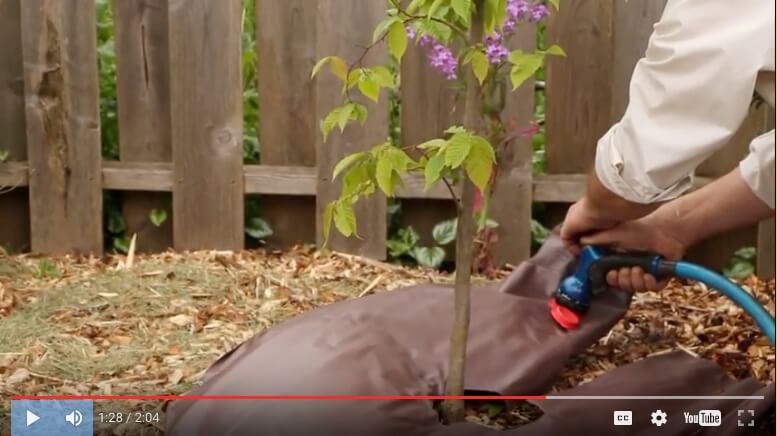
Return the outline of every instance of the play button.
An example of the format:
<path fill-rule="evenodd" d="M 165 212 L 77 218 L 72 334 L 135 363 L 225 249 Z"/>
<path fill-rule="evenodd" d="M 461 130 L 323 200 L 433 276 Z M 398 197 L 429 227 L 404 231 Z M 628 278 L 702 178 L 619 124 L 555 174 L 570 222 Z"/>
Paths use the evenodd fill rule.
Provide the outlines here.
<path fill-rule="evenodd" d="M 40 417 L 34 413 L 28 410 L 26 412 L 26 425 L 29 427 L 40 419 Z"/>

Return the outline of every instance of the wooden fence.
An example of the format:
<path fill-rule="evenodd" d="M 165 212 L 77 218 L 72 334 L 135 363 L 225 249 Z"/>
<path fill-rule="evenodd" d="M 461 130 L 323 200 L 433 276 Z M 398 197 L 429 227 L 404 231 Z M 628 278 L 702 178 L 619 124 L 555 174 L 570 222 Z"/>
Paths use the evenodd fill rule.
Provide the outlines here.
<path fill-rule="evenodd" d="M 357 0 L 256 0 L 261 165 L 242 164 L 241 0 L 114 0 L 120 161 L 101 160 L 99 92 L 94 0 L 0 0 L 0 148 L 10 151 L 9 161 L 0 165 L 0 184 L 6 192 L 0 196 L 0 242 L 42 253 L 103 252 L 102 191 L 124 190 L 122 210 L 130 233 L 137 233 L 140 249 L 241 249 L 244 245 L 244 198 L 250 194 L 262 195 L 262 215 L 276 232 L 269 242 L 276 247 L 317 240 L 322 206 L 337 195 L 339 187 L 331 181 L 332 166 L 346 153 L 383 142 L 388 134 L 388 106 L 373 106 L 365 127 L 350 127 L 322 142 L 317 123 L 338 101 L 339 89 L 325 73 L 312 82 L 309 74 L 317 58 L 334 53 L 349 59 L 359 54 L 384 12 L 384 2 Z M 515 263 L 529 256 L 532 202 L 556 203 L 556 220 L 566 205 L 581 196 L 584 174 L 592 162 L 596 140 L 625 110 L 629 76 L 663 7 L 663 1 L 635 2 L 567 0 L 548 23 L 547 39 L 564 47 L 570 56 L 549 61 L 546 71 L 547 174 L 532 176 L 530 139 L 520 139 L 501 164 L 491 214 L 500 224 L 496 258 Z M 412 46 L 402 65 L 401 140 L 411 144 L 436 136 L 457 116 L 455 97 L 440 77 L 429 69 L 421 49 Z M 357 207 L 361 239 L 333 237 L 333 249 L 378 258 L 386 257 L 386 199 L 378 195 Z M 440 186 L 424 192 L 422 180 L 410 178 L 398 196 L 403 200 L 403 220 L 427 235 L 433 224 L 454 214 L 446 190 Z M 732 169 L 745 153 L 748 139 L 765 127 L 765 112 L 755 110 L 732 145 L 709 160 L 698 174 L 712 178 Z M 510 96 L 503 117 L 516 128 L 527 127 L 533 117 L 533 82 Z M 705 243 L 707 260 L 717 264 L 741 245 L 754 245 L 759 233 L 752 228 Z M 764 274 L 774 274 L 774 225 L 762 227 L 760 245 Z M 173 218 L 160 228 L 149 224 L 148 211 L 165 207 Z M 532 48 L 535 43 L 535 29 L 526 25 L 517 37 L 517 46 Z M 370 54 L 374 60 L 386 55 L 381 47 Z"/>

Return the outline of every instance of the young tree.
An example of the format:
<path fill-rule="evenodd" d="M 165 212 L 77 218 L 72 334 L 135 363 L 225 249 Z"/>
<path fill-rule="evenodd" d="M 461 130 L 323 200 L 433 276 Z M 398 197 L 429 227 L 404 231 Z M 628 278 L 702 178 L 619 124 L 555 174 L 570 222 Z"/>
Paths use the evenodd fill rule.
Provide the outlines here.
<path fill-rule="evenodd" d="M 390 0 L 385 19 L 376 27 L 372 44 L 365 49 L 365 53 L 378 44 L 385 43 L 392 57 L 400 63 L 409 43 L 415 43 L 428 48 L 430 65 L 466 92 L 463 124 L 451 126 L 445 132 L 447 137 L 433 139 L 420 144 L 404 144 L 398 148 L 387 142 L 375 146 L 370 150 L 347 155 L 333 169 L 333 178 L 341 178 L 342 186 L 339 198 L 326 206 L 323 212 L 323 229 L 325 246 L 332 224 L 345 236 L 359 236 L 353 206 L 359 199 L 373 195 L 378 189 L 391 198 L 402 184 L 402 177 L 411 172 L 423 173 L 427 189 L 437 183 L 445 183 L 457 206 L 455 300 L 455 314 L 451 337 L 449 370 L 446 387 L 446 395 L 459 396 L 464 394 L 465 358 L 470 309 L 470 292 L 474 238 L 486 225 L 489 197 L 499 150 L 509 145 L 516 134 L 507 130 L 500 119 L 504 100 L 502 84 L 509 79 L 514 90 L 539 70 L 546 55 L 565 55 L 561 48 L 554 46 L 528 53 L 518 50 L 510 51 L 507 46 L 510 37 L 521 22 L 537 23 L 548 15 L 548 9 L 544 3 L 530 3 L 525 0 L 412 0 L 408 2 Z M 333 109 L 320 123 L 324 140 L 335 126 L 343 130 L 350 121 L 365 122 L 368 112 L 365 106 L 352 100 L 351 95 L 355 88 L 368 99 L 377 104 L 381 88 L 395 88 L 397 76 L 387 65 L 364 66 L 363 56 L 349 64 L 338 56 L 327 56 L 318 62 L 311 73 L 313 77 L 325 66 L 342 81 L 343 104 Z M 443 405 L 443 417 L 448 423 L 464 420 L 464 401 L 445 401 Z M 407 154 L 411 148 L 422 156 L 416 161 Z M 556 9 L 559 0 L 549 0 Z M 449 47 L 461 47 L 457 54 Z"/>

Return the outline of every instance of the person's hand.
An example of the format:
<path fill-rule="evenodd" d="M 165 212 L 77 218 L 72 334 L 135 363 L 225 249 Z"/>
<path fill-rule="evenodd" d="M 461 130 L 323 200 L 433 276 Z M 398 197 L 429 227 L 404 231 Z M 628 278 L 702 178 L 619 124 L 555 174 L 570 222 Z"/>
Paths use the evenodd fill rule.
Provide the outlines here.
<path fill-rule="evenodd" d="M 595 211 L 585 197 L 570 206 L 560 231 L 560 235 L 561 239 L 567 248 L 575 254 L 579 254 L 581 249 L 580 238 L 585 235 L 596 231 L 608 229 L 617 225 L 618 221 L 608 218 L 602 214 Z"/>
<path fill-rule="evenodd" d="M 638 251 L 658 254 L 670 260 L 676 260 L 682 257 L 686 249 L 685 245 L 654 217 L 650 215 L 638 220 L 625 222 L 615 227 L 586 236 L 581 239 L 581 244 L 605 246 L 618 251 Z M 658 281 L 655 277 L 646 273 L 640 266 L 609 271 L 607 275 L 607 281 L 610 286 L 633 292 L 654 291 L 663 289 L 667 285 L 667 280 Z"/>

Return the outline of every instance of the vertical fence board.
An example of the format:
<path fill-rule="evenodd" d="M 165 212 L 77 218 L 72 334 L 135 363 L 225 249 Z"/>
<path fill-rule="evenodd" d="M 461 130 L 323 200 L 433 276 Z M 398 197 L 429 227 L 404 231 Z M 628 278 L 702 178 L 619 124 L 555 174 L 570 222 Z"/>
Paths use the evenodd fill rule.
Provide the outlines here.
<path fill-rule="evenodd" d="M 0 73 L 0 150 L 8 151 L 8 159 L 12 161 L 25 161 L 27 156 L 26 141 L 23 69 L 21 31 L 20 0 L 0 0 Z M 16 251 L 29 249 L 29 213 L 28 192 L 26 188 L 17 188 L 0 195 L 0 245 Z M 4 191 L 0 185 L 0 192 Z"/>
<path fill-rule="evenodd" d="M 489 215 L 500 224 L 497 230 L 498 240 L 493 252 L 495 264 L 509 263 L 516 265 L 530 256 L 531 244 L 532 194 L 532 136 L 523 136 L 515 139 L 504 148 L 496 150 L 500 161 L 495 183 Z M 508 94 L 502 118 L 510 131 L 521 131 L 529 127 L 534 115 L 534 79 L 529 79 L 517 90 Z M 515 47 L 527 51 L 532 51 L 536 45 L 536 29 L 534 25 L 522 24 L 514 37 Z"/>
<path fill-rule="evenodd" d="M 757 267 L 756 271 L 759 277 L 763 279 L 771 279 L 775 278 L 775 219 L 773 218 L 759 224 L 757 255 Z"/>
<path fill-rule="evenodd" d="M 558 44 L 566 51 L 567 57 L 552 57 L 547 63 L 545 76 L 547 85 L 546 102 L 546 171 L 550 173 L 583 173 L 588 171 L 593 161 L 596 143 L 612 124 L 610 111 L 612 94 L 613 68 L 613 3 L 622 0 L 604 0 L 591 2 L 585 1 L 568 2 L 556 13 L 551 14 L 548 23 L 546 40 L 550 43 Z"/>
<path fill-rule="evenodd" d="M 102 249 L 102 241 L 99 108 L 96 51 L 96 23 L 94 2 L 90 0 L 23 0 L 22 5 L 22 28 L 24 61 L 28 156 L 30 167 L 30 183 L 31 247 L 33 251 L 53 253 L 74 251 L 100 253 Z"/>
<path fill-rule="evenodd" d="M 117 0 L 112 3 L 115 22 L 115 44 L 117 71 L 117 89 L 120 157 L 121 161 L 167 162 L 171 160 L 169 71 L 169 61 L 167 18 L 167 0 Z M 124 192 L 122 208 L 129 235 L 137 234 L 137 250 L 142 251 L 162 251 L 172 246 L 172 221 L 169 195 L 156 193 Z M 149 219 L 149 212 L 153 209 L 165 209 L 169 218 L 159 227 L 155 227 Z"/>
<path fill-rule="evenodd" d="M 384 15 L 385 3 L 360 0 L 318 0 L 317 28 L 317 58 L 336 54 L 351 62 L 358 58 L 371 41 L 374 28 Z M 328 202 L 338 197 L 340 189 L 339 183 L 332 183 L 332 168 L 344 155 L 384 142 L 388 136 L 386 93 L 382 91 L 379 105 L 366 103 L 369 113 L 365 126 L 354 123 L 350 124 L 342 134 L 336 128 L 324 144 L 322 136 L 317 134 L 317 235 L 321 236 L 321 213 Z M 386 199 L 381 195 L 374 195 L 369 199 L 361 200 L 356 208 L 356 213 L 359 232 L 362 239 L 341 237 L 333 227 L 329 243 L 332 249 L 379 259 L 385 258 L 386 220 Z M 325 70 L 316 80 L 317 103 L 316 115 L 319 120 L 341 102 L 341 82 Z M 383 61 L 387 55 L 383 44 L 373 48 L 362 62 L 368 66 Z M 339 25 L 335 23 L 348 23 L 348 25 Z"/>
<path fill-rule="evenodd" d="M 462 115 L 463 101 L 451 87 L 451 83 L 429 65 L 427 59 L 427 48 L 415 45 L 411 42 L 402 60 L 400 97 L 401 105 L 401 146 L 413 145 L 443 135 L 445 129 L 454 123 L 459 123 Z M 420 235 L 420 244 L 427 246 L 435 244 L 432 234 L 433 227 L 442 220 L 456 218 L 456 208 L 454 202 L 443 200 L 426 200 L 406 199 L 401 201 L 402 208 L 400 226 L 410 226 Z M 446 247 L 446 257 L 453 260 L 454 244 L 450 244 Z"/>
<path fill-rule="evenodd" d="M 241 249 L 244 242 L 244 208 L 242 162 L 242 103 L 240 34 L 241 24 L 241 0 L 176 0 L 170 2 L 168 20 L 170 52 L 172 146 L 174 182 L 173 193 L 173 221 L 174 245 L 176 249 Z"/>
<path fill-rule="evenodd" d="M 553 174 L 560 173 L 587 173 L 592 165 L 597 140 L 612 124 L 611 109 L 613 73 L 612 69 L 614 48 L 613 35 L 614 3 L 622 0 L 603 0 L 591 2 L 585 1 L 568 2 L 549 17 L 546 30 L 546 44 L 559 44 L 565 51 L 568 57 L 552 57 L 546 62 L 545 137 L 545 172 Z M 563 221 L 569 204 L 546 204 L 542 218 L 544 224 L 551 227 Z"/>
<path fill-rule="evenodd" d="M 309 77 L 316 60 L 316 9 L 311 6 L 311 0 L 292 0 L 281 2 L 274 0 L 257 0 L 256 8 L 258 65 L 257 77 L 259 90 L 261 161 L 262 165 L 315 166 L 316 162 L 315 144 L 319 133 L 315 107 L 315 84 Z M 315 199 L 309 197 L 273 196 L 264 198 L 261 204 L 261 215 L 270 225 L 275 233 L 266 241 L 270 247 L 284 248 L 297 243 L 308 243 L 316 241 L 315 210 Z"/>

